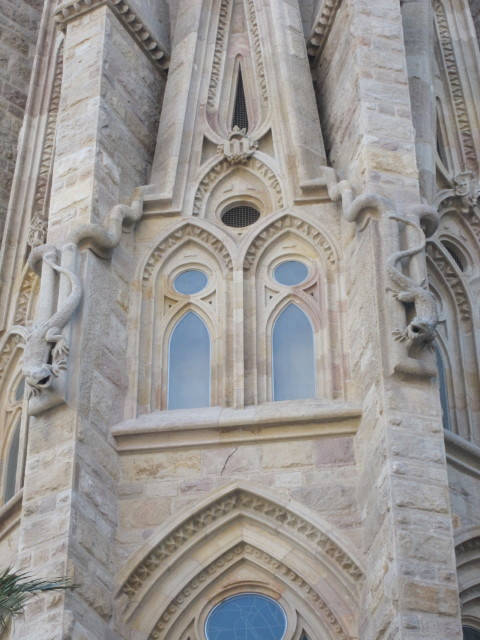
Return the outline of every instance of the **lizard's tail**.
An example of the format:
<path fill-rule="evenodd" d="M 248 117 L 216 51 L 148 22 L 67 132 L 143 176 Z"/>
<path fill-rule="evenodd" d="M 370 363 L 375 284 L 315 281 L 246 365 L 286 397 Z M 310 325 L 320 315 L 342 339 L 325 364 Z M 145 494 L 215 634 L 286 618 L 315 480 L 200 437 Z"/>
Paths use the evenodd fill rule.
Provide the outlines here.
<path fill-rule="evenodd" d="M 47 254 L 44 258 L 45 262 L 58 273 L 66 276 L 70 283 L 70 293 L 60 309 L 56 311 L 47 323 L 47 328 L 56 327 L 62 329 L 67 323 L 80 302 L 82 294 L 82 288 L 80 280 L 74 272 L 66 268 L 59 265 Z"/>
<path fill-rule="evenodd" d="M 388 260 L 388 264 L 393 267 L 397 262 L 405 258 L 413 256 L 421 252 L 425 249 L 426 243 L 426 239 L 424 234 L 419 224 L 413 221 L 403 217 L 395 215 L 390 215 L 389 219 L 401 222 L 416 229 L 420 233 L 422 238 L 422 242 L 418 245 L 409 249 L 404 250 L 395 252 Z"/>

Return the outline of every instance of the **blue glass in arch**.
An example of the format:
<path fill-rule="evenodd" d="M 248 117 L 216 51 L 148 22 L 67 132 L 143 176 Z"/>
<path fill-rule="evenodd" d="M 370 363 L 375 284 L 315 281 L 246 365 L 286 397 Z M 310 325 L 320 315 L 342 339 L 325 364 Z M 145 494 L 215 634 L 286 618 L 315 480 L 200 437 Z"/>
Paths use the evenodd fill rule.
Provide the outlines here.
<path fill-rule="evenodd" d="M 208 330 L 204 323 L 196 313 L 190 311 L 186 313 L 176 325 L 170 338 L 168 364 L 168 409 L 193 408 L 205 407 L 210 405 L 210 338 Z"/>
<path fill-rule="evenodd" d="M 464 626 L 463 629 L 463 636 L 464 640 L 480 640 L 480 631 L 477 630 L 471 627 Z"/>
<path fill-rule="evenodd" d="M 212 610 L 206 621 L 205 630 L 207 640 L 283 640 L 287 625 L 286 615 L 283 609 L 274 599 L 258 594 L 240 594 L 224 600 Z"/>
<path fill-rule="evenodd" d="M 272 343 L 273 367 L 273 397 L 275 401 L 311 398 L 315 397 L 315 366 L 313 332 L 312 326 L 306 314 L 295 304 L 291 303 L 282 311 L 276 320 L 273 329 Z"/>
<path fill-rule="evenodd" d="M 307 266 L 302 262 L 294 260 L 291 260 L 280 263 L 274 270 L 274 278 L 281 284 L 287 286 L 294 286 L 300 284 L 307 278 L 308 272 Z"/>
<path fill-rule="evenodd" d="M 203 290 L 207 284 L 208 280 L 206 274 L 199 270 L 195 269 L 190 269 L 179 274 L 174 281 L 174 287 L 176 291 L 184 295 L 193 295 Z"/>

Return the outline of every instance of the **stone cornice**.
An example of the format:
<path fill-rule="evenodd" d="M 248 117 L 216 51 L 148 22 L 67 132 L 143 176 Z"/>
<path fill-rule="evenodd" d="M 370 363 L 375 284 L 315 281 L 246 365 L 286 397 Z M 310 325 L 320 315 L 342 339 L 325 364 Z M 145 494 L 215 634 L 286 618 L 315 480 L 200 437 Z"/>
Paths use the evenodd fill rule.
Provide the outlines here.
<path fill-rule="evenodd" d="M 307 40 L 307 49 L 308 55 L 312 58 L 316 57 L 324 47 L 342 0 L 321 0 L 321 2 L 310 37 Z"/>
<path fill-rule="evenodd" d="M 475 477 L 480 478 L 480 447 L 449 431 L 444 431 L 445 443 L 446 448 L 447 462 L 461 471 Z"/>
<path fill-rule="evenodd" d="M 69 0 L 66 2 L 59 1 L 58 6 L 55 12 L 55 19 L 58 25 L 63 28 L 67 23 L 81 15 L 86 13 L 103 5 L 109 6 L 121 22 L 138 43 L 155 65 L 163 70 L 168 70 L 169 58 L 163 46 L 155 39 L 146 26 L 141 18 L 130 6 L 127 0 Z"/>
<path fill-rule="evenodd" d="M 313 401 L 284 402 L 280 411 L 276 402 L 238 409 L 217 407 L 191 410 L 157 411 L 117 425 L 111 430 L 118 451 L 122 453 L 137 451 L 155 451 L 186 447 L 203 447 L 213 445 L 234 445 L 247 442 L 278 441 L 301 438 L 316 438 L 322 436 L 350 436 L 356 433 L 361 416 L 361 408 L 347 403 L 325 403 Z"/>

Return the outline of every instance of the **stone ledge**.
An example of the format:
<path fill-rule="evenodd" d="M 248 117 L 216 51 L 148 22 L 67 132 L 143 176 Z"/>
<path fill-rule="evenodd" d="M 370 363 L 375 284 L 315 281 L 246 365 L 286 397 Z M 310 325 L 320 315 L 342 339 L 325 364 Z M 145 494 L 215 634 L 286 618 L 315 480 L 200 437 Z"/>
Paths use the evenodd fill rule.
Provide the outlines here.
<path fill-rule="evenodd" d="M 361 408 L 356 405 L 341 403 L 327 403 L 320 401 L 289 401 L 262 404 L 239 409 L 217 407 L 189 410 L 157 411 L 116 425 L 112 430 L 117 449 L 121 453 L 144 451 L 155 451 L 176 448 L 240 444 L 270 441 L 284 441 L 301 438 L 305 439 L 330 435 L 352 435 L 356 433 L 361 416 Z"/>
<path fill-rule="evenodd" d="M 21 489 L 6 503 L 0 507 L 0 540 L 2 540 L 13 528 L 19 524 L 21 516 L 23 495 L 23 489 Z"/>
<path fill-rule="evenodd" d="M 480 479 L 480 447 L 449 431 L 444 432 L 447 462 L 454 467 L 464 472 L 474 476 Z"/>
<path fill-rule="evenodd" d="M 138 14 L 131 8 L 126 0 L 69 0 L 65 2 L 60 2 L 55 12 L 55 19 L 58 25 L 63 28 L 70 21 L 92 10 L 104 5 L 109 6 L 120 21 L 133 37 L 151 60 L 155 66 L 159 67 L 164 71 L 168 69 L 169 61 L 168 55 L 164 48 L 153 36 L 147 28 Z"/>

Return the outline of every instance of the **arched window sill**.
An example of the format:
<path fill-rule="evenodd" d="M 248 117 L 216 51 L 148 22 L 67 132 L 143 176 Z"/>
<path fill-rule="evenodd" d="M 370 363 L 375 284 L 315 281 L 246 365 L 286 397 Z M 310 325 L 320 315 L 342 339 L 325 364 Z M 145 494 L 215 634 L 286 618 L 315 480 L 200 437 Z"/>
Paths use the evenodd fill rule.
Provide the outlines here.
<path fill-rule="evenodd" d="M 19 524 L 21 515 L 23 495 L 23 489 L 20 489 L 10 500 L 0 507 L 0 540 L 4 538 L 13 528 Z"/>
<path fill-rule="evenodd" d="M 361 406 L 342 402 L 327 402 L 319 400 L 272 402 L 238 409 L 218 407 L 196 409 L 153 412 L 114 426 L 112 432 L 119 452 L 162 450 L 171 448 L 250 443 L 266 441 L 275 441 L 331 435 L 342 436 L 350 436 L 356 433 L 361 417 Z"/>
<path fill-rule="evenodd" d="M 460 436 L 449 431 L 444 431 L 445 444 L 446 450 L 447 462 L 460 470 L 476 477 L 480 478 L 480 447 L 465 439 Z"/>

